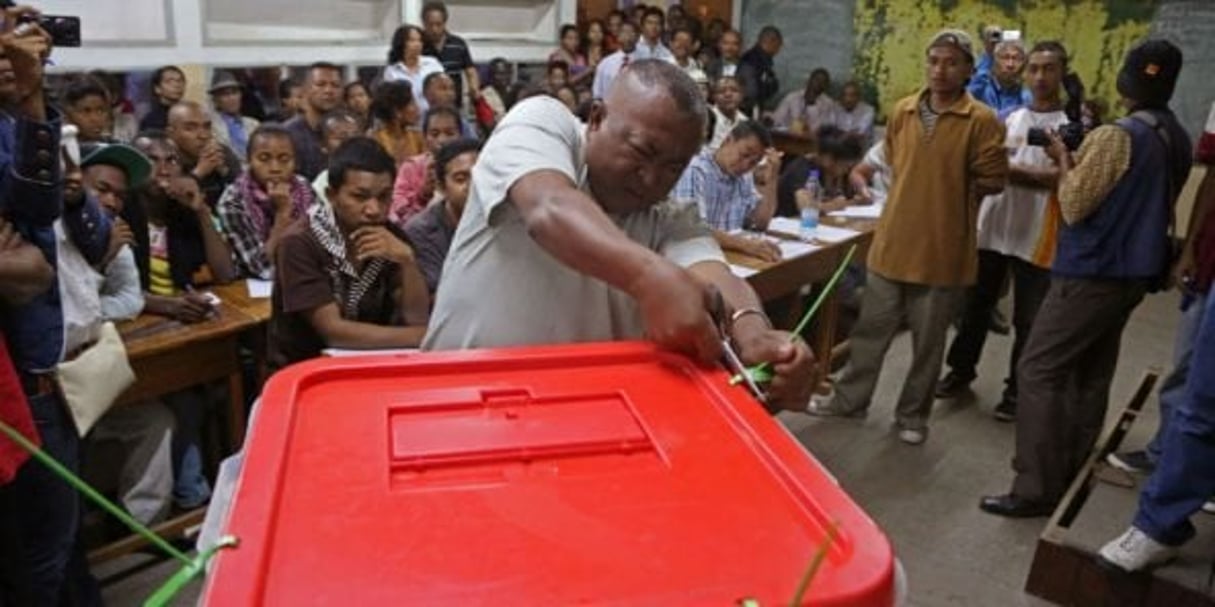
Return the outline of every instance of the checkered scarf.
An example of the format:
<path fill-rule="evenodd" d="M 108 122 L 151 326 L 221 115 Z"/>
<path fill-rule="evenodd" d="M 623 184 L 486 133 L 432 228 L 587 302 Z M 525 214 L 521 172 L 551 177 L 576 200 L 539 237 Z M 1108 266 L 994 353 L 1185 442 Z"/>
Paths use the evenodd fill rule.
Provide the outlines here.
<path fill-rule="evenodd" d="M 388 262 L 380 258 L 373 258 L 364 265 L 360 273 L 349 258 L 346 240 L 338 227 L 331 204 L 324 200 L 319 200 L 308 209 L 309 230 L 331 257 L 328 269 L 332 290 L 338 302 L 342 317 L 347 320 L 356 320 L 358 316 L 359 304 L 368 290 L 387 266 Z"/>

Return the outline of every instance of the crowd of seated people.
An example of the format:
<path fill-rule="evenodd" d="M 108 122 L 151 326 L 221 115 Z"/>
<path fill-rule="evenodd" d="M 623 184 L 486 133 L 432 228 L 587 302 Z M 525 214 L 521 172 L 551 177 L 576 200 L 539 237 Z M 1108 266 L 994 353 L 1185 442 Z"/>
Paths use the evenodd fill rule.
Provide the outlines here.
<path fill-rule="evenodd" d="M 954 397 L 971 384 L 993 306 L 1010 279 L 1016 292 L 1014 361 L 997 418 L 1018 423 L 1018 480 L 1009 494 L 985 499 L 983 509 L 1005 516 L 1038 516 L 1054 505 L 1094 436 L 1090 422 L 1103 408 L 1125 320 L 1147 291 L 1147 266 L 1107 250 L 1084 251 L 1103 228 L 1130 242 L 1155 246 L 1163 237 L 1162 216 L 1090 227 L 1092 217 L 1134 212 L 1136 191 L 1123 178 L 1170 174 L 1184 181 L 1189 140 L 1180 132 L 1154 161 L 1130 152 L 1146 139 L 1137 122 L 1102 125 L 1103 106 L 1091 98 L 1080 105 L 1088 138 L 1078 150 L 1067 150 L 1052 132 L 1046 146 L 1027 142 L 1029 129 L 1067 124 L 1069 56 L 1059 41 L 988 40 L 978 53 L 966 32 L 943 30 L 924 49 L 930 75 L 920 91 L 895 103 L 881 132 L 863 84 L 851 80 L 835 89 L 827 69 L 813 68 L 803 88 L 782 94 L 774 65 L 784 38 L 774 25 L 760 28 L 751 47 L 721 19 L 704 24 L 677 6 L 668 11 L 646 6 L 563 27 L 541 75 L 521 80 L 519 66 L 497 57 L 478 67 L 465 40 L 447 29 L 447 7 L 427 1 L 416 24 L 398 27 L 377 78 L 346 82 L 344 67 L 320 60 L 279 86 L 276 111 L 249 115 L 242 76 L 217 69 L 206 89 L 209 104 L 186 98 L 186 71 L 167 65 L 151 74 L 151 108 L 137 120 L 110 75 L 95 72 L 69 75 L 60 90 L 42 90 L 42 61 L 50 43 L 39 33 L 0 32 L 4 63 L 17 85 L 0 89 L 0 251 L 0 314 L 5 337 L 0 368 L 16 380 L 47 451 L 75 470 L 87 449 L 120 446 L 121 471 L 114 493 L 136 518 L 150 524 L 211 498 L 201 438 L 204 419 L 223 396 L 222 387 L 204 384 L 110 412 L 83 439 L 77 435 L 53 381 L 55 367 L 95 345 L 102 325 L 151 313 L 187 325 L 211 320 L 216 310 L 205 289 L 247 278 L 272 282 L 271 311 L 265 355 L 270 372 L 321 355 L 325 348 L 413 348 L 424 344 L 434 302 L 480 166 L 483 144 L 518 104 L 538 95 L 559 100 L 527 101 L 529 122 L 538 108 L 561 115 L 560 124 L 601 125 L 612 86 L 639 63 L 661 64 L 691 90 L 703 130 L 679 144 L 697 152 L 670 171 L 668 203 L 693 207 L 710 246 L 775 264 L 781 248 L 748 232 L 763 232 L 775 216 L 796 216 L 807 182 L 815 175 L 821 212 L 885 202 L 868 262 L 852 357 L 830 394 L 808 400 L 805 411 L 816 416 L 865 416 L 892 334 L 910 327 L 916 343 L 895 419 L 900 440 L 914 446 L 927 440 L 932 399 Z M 0 480 L 0 604 L 53 604 L 97 592 L 80 560 L 78 498 L 29 465 Z M 1175 123 L 1166 107 L 1180 63 L 1169 48 L 1149 44 L 1138 59 L 1164 67 L 1119 78 L 1120 94 L 1169 128 Z M 1191 231 L 1182 260 L 1199 311 L 1211 282 L 1215 229 Z M 1170 444 L 1201 452 L 1163 429 L 1148 452 L 1121 456 L 1127 468 L 1177 467 Z M 1092 389 L 1080 419 L 1044 410 L 1073 379 Z M 1064 287 L 1119 302 L 1107 315 L 1063 309 Z M 774 136 L 792 133 L 814 144 L 802 154 L 777 151 Z M 956 307 L 965 299 L 962 326 L 949 349 L 949 372 L 938 380 Z M 1184 371 L 1168 385 L 1178 410 L 1190 409 Z M 1088 344 L 1065 353 L 1040 323 Z M 1101 169 L 1095 141 L 1110 147 L 1122 171 Z M 1055 423 L 1074 429 L 1079 445 L 1056 445 Z M 1096 376 L 1078 368 L 1099 350 L 1105 366 Z M 1206 219 L 1215 185 L 1207 184 L 1196 217 Z M 1166 547 L 1187 536 L 1174 528 L 1152 540 Z M 1138 561 L 1109 549 L 1108 560 L 1132 568 Z M 1203 319 L 1191 306 L 1193 334 Z M 1202 162 L 1215 162 L 1207 139 Z M 1008 209 L 1032 209 L 1029 221 Z"/>

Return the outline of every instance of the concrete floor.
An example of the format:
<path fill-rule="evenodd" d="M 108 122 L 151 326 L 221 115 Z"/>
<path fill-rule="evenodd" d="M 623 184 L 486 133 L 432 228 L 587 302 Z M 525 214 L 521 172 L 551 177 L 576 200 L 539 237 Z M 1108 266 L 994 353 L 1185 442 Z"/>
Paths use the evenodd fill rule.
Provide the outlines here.
<path fill-rule="evenodd" d="M 993 517 L 978 510 L 977 503 L 981 495 L 1006 491 L 1011 481 L 1010 461 L 1013 447 L 1013 425 L 996 422 L 990 415 L 1002 388 L 1010 344 L 1009 338 L 991 335 L 972 397 L 937 404 L 927 444 L 916 448 L 900 444 L 890 430 L 894 404 L 908 365 L 909 343 L 905 334 L 893 346 L 868 420 L 816 420 L 803 415 L 782 415 L 781 419 L 820 461 L 836 474 L 844 487 L 888 534 L 909 575 L 912 606 L 981 605 L 991 607 L 1045 604 L 1022 592 L 1036 540 L 1046 520 L 1014 521 Z M 1119 370 L 1112 389 L 1111 412 L 1127 400 L 1146 367 L 1169 365 L 1177 316 L 1177 294 L 1149 297 L 1135 314 L 1124 336 Z M 115 606 L 138 605 L 174 568 L 164 563 L 106 585 L 106 601 Z M 1154 399 L 1124 444 L 1140 447 L 1155 429 L 1157 417 Z M 1128 498 L 1100 513 L 1116 529 L 1129 522 L 1133 500 Z M 180 603 L 191 604 L 198 591 L 196 584 Z M 1088 508 L 1100 512 L 1103 504 L 1093 501 Z"/>

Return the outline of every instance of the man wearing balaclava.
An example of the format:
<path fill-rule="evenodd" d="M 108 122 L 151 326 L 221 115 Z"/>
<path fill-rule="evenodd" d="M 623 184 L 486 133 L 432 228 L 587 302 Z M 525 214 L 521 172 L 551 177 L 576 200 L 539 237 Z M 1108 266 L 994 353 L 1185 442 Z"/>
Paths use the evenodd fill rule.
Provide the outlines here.
<path fill-rule="evenodd" d="M 1058 190 L 1061 218 L 1051 284 L 1025 347 L 1017 372 L 1019 400 L 1013 486 L 1010 493 L 983 498 L 981 508 L 989 513 L 1011 517 L 1049 516 L 1083 465 L 1103 426 L 1110 386 L 1116 366 L 1122 332 L 1130 316 L 1147 293 L 1160 289 L 1171 268 L 1170 233 L 1174 204 L 1191 168 L 1191 140 L 1168 107 L 1182 66 L 1182 51 L 1165 40 L 1148 40 L 1129 51 L 1116 83 L 1128 116 L 1092 131 L 1074 155 L 1053 132 L 1047 152 L 1059 167 Z"/>

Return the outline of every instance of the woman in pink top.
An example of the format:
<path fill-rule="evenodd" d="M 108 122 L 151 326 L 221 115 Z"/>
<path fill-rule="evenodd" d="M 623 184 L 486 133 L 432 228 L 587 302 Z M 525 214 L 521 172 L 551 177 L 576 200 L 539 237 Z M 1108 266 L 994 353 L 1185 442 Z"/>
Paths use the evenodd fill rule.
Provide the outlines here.
<path fill-rule="evenodd" d="M 427 114 L 423 124 L 423 133 L 428 152 L 412 157 L 401 164 L 395 181 L 392 204 L 389 214 L 389 220 L 399 227 L 403 227 L 408 220 L 425 209 L 434 195 L 434 177 L 431 167 L 434 155 L 444 144 L 457 139 L 461 136 L 460 116 L 454 109 L 448 106 L 433 107 Z"/>
<path fill-rule="evenodd" d="M 583 42 L 578 28 L 572 24 L 566 24 L 561 27 L 560 47 L 549 55 L 549 64 L 559 61 L 567 64 L 570 77 L 570 84 L 576 86 L 585 82 L 589 82 L 588 77 L 594 74 L 588 67 L 586 57 L 582 52 Z"/>

